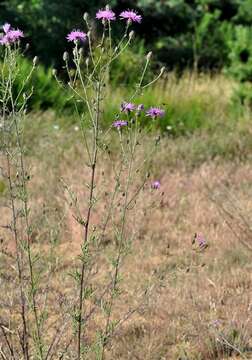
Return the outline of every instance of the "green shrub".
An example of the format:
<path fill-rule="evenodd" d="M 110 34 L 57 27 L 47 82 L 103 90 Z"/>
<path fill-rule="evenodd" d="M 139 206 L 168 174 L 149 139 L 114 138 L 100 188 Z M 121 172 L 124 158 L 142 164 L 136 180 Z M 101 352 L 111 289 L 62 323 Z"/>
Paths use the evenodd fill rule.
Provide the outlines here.
<path fill-rule="evenodd" d="M 126 49 L 118 59 L 118 60 L 113 63 L 111 67 L 111 81 L 113 86 L 127 86 L 129 87 L 136 84 L 139 80 L 139 73 L 141 65 L 139 64 L 143 64 L 144 55 L 147 53 L 143 41 L 137 41 L 133 47 Z M 152 72 L 149 68 L 145 76 L 145 81 L 150 81 L 152 76 Z"/>
<path fill-rule="evenodd" d="M 236 102 L 237 100 L 243 104 L 247 103 L 250 107 L 252 104 L 252 45 L 251 41 L 252 35 L 252 27 L 245 26 L 239 25 L 234 28 L 234 33 L 232 38 L 228 42 L 229 47 L 230 51 L 229 55 L 230 65 L 227 71 L 238 81 L 240 85 L 234 94 L 234 101 Z"/>

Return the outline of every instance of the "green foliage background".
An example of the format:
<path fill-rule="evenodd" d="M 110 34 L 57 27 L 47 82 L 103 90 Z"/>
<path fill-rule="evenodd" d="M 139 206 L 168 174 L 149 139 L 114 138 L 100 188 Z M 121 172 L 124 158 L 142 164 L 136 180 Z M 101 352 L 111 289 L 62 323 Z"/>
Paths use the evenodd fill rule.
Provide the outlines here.
<path fill-rule="evenodd" d="M 228 48 L 226 38 L 228 34 L 227 30 L 233 28 L 238 25 L 248 27 L 252 25 L 252 0 L 114 0 L 109 1 L 95 0 L 6 0 L 1 3 L 0 14 L 0 23 L 8 21 L 21 27 L 28 36 L 27 40 L 32 44 L 31 51 L 32 55 L 38 55 L 45 65 L 57 65 L 64 50 L 67 46 L 65 36 L 73 28 L 83 27 L 82 16 L 84 12 L 88 11 L 92 17 L 96 11 L 107 3 L 117 12 L 127 8 L 136 8 L 143 16 L 143 24 L 134 27 L 140 37 L 144 39 L 146 47 L 155 47 L 157 59 L 165 63 L 171 68 L 182 68 L 190 66 L 197 66 L 207 68 L 219 68 L 229 63 Z"/>
<path fill-rule="evenodd" d="M 133 49 L 126 52 L 119 62 L 114 66 L 112 81 L 113 85 L 131 86 L 135 81 L 137 66 L 140 56 L 150 50 L 154 50 L 154 58 L 158 67 L 163 64 L 170 70 L 176 70 L 178 74 L 187 68 L 199 71 L 219 71 L 223 69 L 241 83 L 236 95 L 238 101 L 252 103 L 252 44 L 252 0 L 112 0 L 108 1 L 98 0 L 5 0 L 0 2 L 0 25 L 8 22 L 23 29 L 26 35 L 26 41 L 31 44 L 28 54 L 31 58 L 36 55 L 45 66 L 38 77 L 45 80 L 46 85 L 41 87 L 49 92 L 51 78 L 46 69 L 51 66 L 61 68 L 63 64 L 62 55 L 65 50 L 70 50 L 71 46 L 67 43 L 66 38 L 67 33 L 74 28 L 83 28 L 83 12 L 88 12 L 93 19 L 97 10 L 109 4 L 117 14 L 124 9 L 133 8 L 143 15 L 143 22 L 139 24 L 132 24 L 137 36 Z M 55 103 L 54 96 L 47 95 L 41 89 L 40 94 L 43 98 L 41 107 L 45 108 L 51 104 Z M 123 21 L 116 21 L 114 28 L 115 36 L 120 36 L 123 31 Z M 94 22 L 95 32 L 99 37 L 99 27 Z M 57 96 L 57 91 L 52 90 L 52 94 Z M 36 101 L 37 106 L 40 101 Z"/>

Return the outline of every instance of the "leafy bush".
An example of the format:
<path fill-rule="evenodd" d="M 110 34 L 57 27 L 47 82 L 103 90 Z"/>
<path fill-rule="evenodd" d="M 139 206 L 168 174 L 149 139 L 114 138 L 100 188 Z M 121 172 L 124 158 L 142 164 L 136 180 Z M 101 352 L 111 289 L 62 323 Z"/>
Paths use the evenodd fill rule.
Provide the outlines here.
<path fill-rule="evenodd" d="M 239 25 L 234 28 L 234 33 L 228 42 L 230 53 L 229 52 L 230 65 L 228 71 L 234 78 L 238 80 L 240 84 L 238 89 L 235 91 L 234 100 L 239 100 L 242 104 L 247 103 L 250 105 L 252 104 L 252 46 L 251 42 L 252 32 L 252 27 L 250 27 Z"/>
<path fill-rule="evenodd" d="M 136 84 L 139 80 L 139 70 L 143 63 L 143 58 L 146 53 L 145 47 L 143 41 L 137 41 L 132 48 L 127 48 L 117 61 L 114 62 L 111 67 L 111 79 L 112 85 L 116 87 L 119 86 L 127 86 L 129 87 Z M 152 77 L 152 72 L 149 68 L 145 77 L 148 82 Z"/>

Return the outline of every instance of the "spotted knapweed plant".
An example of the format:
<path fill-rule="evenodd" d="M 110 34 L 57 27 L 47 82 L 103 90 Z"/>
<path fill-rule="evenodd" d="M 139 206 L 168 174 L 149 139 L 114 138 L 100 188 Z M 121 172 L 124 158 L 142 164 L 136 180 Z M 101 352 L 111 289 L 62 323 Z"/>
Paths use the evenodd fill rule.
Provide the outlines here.
<path fill-rule="evenodd" d="M 27 103 L 32 95 L 32 89 L 28 89 L 27 85 L 36 66 L 37 58 L 33 59 L 33 65 L 18 90 L 15 85 L 19 74 L 18 59 L 23 55 L 20 49 L 19 44 L 24 35 L 21 30 L 12 28 L 10 24 L 5 24 L 2 29 L 2 35 L 0 36 L 1 54 L 0 107 L 0 137 L 1 181 L 6 187 L 2 204 L 4 211 L 1 220 L 1 228 L 12 234 L 14 252 L 4 248 L 2 252 L 10 261 L 5 262 L 5 258 L 1 257 L 1 270 L 8 278 L 10 293 L 5 289 L 5 303 L 1 304 L 0 331 L 5 341 L 5 347 L 0 349 L 2 358 L 6 359 L 31 358 L 31 351 L 30 346 L 32 341 L 38 355 L 42 357 L 43 349 L 40 329 L 41 321 L 37 305 L 37 278 L 34 271 L 35 256 L 31 248 L 31 237 L 32 227 L 30 221 L 30 211 L 27 185 L 30 179 L 30 174 L 25 162 L 25 151 L 23 143 L 23 124 L 27 108 Z M 12 340 L 15 336 L 19 338 L 17 342 Z M 5 237 L 0 237 L 4 243 Z"/>
<path fill-rule="evenodd" d="M 44 261 L 34 249 L 31 239 L 32 231 L 27 183 L 30 179 L 29 171 L 25 165 L 25 150 L 23 146 L 22 120 L 26 113 L 26 104 L 33 91 L 27 92 L 26 86 L 31 75 L 28 75 L 23 87 L 17 95 L 13 96 L 15 77 L 18 73 L 19 40 L 23 37 L 23 33 L 5 24 L 1 38 L 4 56 L 2 68 L 1 91 L 2 108 L 1 113 L 1 137 L 2 141 L 1 154 L 6 161 L 1 168 L 3 176 L 7 183 L 8 207 L 11 212 L 11 220 L 7 227 L 13 234 L 15 241 L 15 270 L 17 274 L 15 281 L 21 295 L 9 309 L 20 308 L 18 317 L 6 315 L 0 322 L 4 345 L 0 350 L 4 354 L 2 358 L 25 359 L 105 359 L 109 345 L 124 323 L 136 312 L 140 309 L 149 293 L 149 283 L 138 295 L 137 305 L 131 305 L 125 313 L 118 312 L 117 305 L 125 299 L 123 272 L 123 265 L 126 258 L 131 253 L 136 231 L 131 217 L 137 216 L 137 199 L 147 191 L 159 191 L 161 185 L 158 180 L 151 181 L 149 169 L 153 153 L 159 142 L 159 137 L 152 140 L 152 144 L 141 151 L 141 144 L 146 142 L 145 132 L 148 127 L 143 128 L 142 123 L 145 117 L 150 126 L 164 115 L 164 110 L 156 103 L 149 109 L 140 101 L 144 91 L 162 76 L 164 69 L 151 82 L 146 80 L 146 73 L 151 61 L 151 53 L 146 54 L 143 67 L 140 63 L 139 80 L 131 92 L 118 105 L 118 109 L 108 123 L 105 119 L 106 105 L 114 97 L 109 84 L 113 64 L 134 41 L 134 33 L 131 29 L 132 24 L 140 24 L 143 17 L 133 10 L 127 10 L 117 15 L 108 6 L 96 13 L 96 25 L 84 14 L 84 30 L 74 29 L 65 36 L 72 50 L 63 54 L 64 70 L 68 77 L 68 82 L 61 80 L 63 77 L 54 70 L 54 74 L 60 86 L 67 87 L 72 94 L 70 101 L 74 102 L 83 140 L 83 164 L 88 170 L 84 178 L 78 180 L 83 197 L 72 187 L 68 179 L 62 177 L 61 182 L 73 217 L 82 230 L 82 241 L 78 258 L 60 284 L 60 296 L 51 301 L 52 306 L 48 305 L 49 301 L 55 294 L 44 278 L 42 272 Z M 113 24 L 117 21 L 125 22 L 125 29 L 120 40 L 113 40 Z M 110 161 L 113 175 L 106 181 L 103 166 L 103 160 Z M 112 245 L 106 257 L 103 250 L 108 240 Z M 48 277 L 51 281 L 56 272 L 54 267 Z M 97 37 L 97 29 L 101 29 L 101 36 Z M 35 60 L 31 72 L 35 69 Z M 98 206 L 101 202 L 105 207 Z"/>

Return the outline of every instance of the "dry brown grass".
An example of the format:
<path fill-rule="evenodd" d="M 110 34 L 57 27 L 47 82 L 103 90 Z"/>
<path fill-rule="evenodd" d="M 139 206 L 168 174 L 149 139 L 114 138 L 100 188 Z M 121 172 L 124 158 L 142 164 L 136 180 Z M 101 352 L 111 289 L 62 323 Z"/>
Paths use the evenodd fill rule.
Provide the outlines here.
<path fill-rule="evenodd" d="M 223 187 L 239 201 L 239 207 L 245 211 L 248 218 L 252 218 L 251 186 L 252 182 L 252 171 L 250 162 L 244 162 L 239 164 L 226 161 L 225 163 L 207 162 L 188 171 L 185 166 L 167 166 L 165 160 L 158 158 L 163 167 L 153 168 L 162 185 L 160 190 L 151 193 L 148 186 L 140 196 L 137 206 L 128 223 L 128 227 L 134 232 L 133 250 L 123 265 L 124 292 L 115 310 L 115 316 L 124 313 L 138 302 L 138 295 L 149 280 L 156 286 L 149 300 L 129 321 L 125 323 L 111 343 L 107 352 L 107 359 L 143 359 L 147 360 L 176 359 L 220 359 L 225 357 L 211 339 L 217 338 L 212 335 L 212 321 L 220 320 L 221 326 L 230 329 L 234 325 L 243 334 L 245 324 L 249 340 L 251 335 L 251 311 L 252 271 L 251 260 L 252 254 L 229 228 L 224 217 L 220 216 L 218 205 L 210 199 L 213 194 L 223 192 Z M 48 214 L 49 219 L 54 205 L 64 217 L 59 230 L 60 237 L 57 249 L 58 274 L 55 278 L 53 285 L 54 291 L 49 301 L 54 312 L 50 320 L 52 326 L 57 317 L 57 308 L 54 295 L 64 303 L 65 295 L 70 292 L 70 280 L 65 276 L 79 252 L 82 236 L 81 228 L 73 219 L 67 206 L 61 204 L 63 196 L 59 178 L 63 177 L 77 192 L 84 211 L 85 208 L 85 195 L 82 184 L 87 174 L 82 165 L 80 148 L 77 144 L 61 155 L 58 165 L 50 169 L 47 164 L 54 161 L 42 156 L 42 161 L 32 157 L 32 167 L 34 175 L 31 188 L 35 220 L 39 225 L 42 204 L 51 209 Z M 106 262 L 105 258 L 113 245 L 113 239 L 109 238 L 104 247 L 104 257 L 100 258 L 98 266 L 100 270 L 97 282 L 102 284 L 105 277 Z M 46 253 L 49 229 L 43 229 L 44 221 L 34 236 L 34 243 Z M 206 250 L 200 251 L 192 245 L 192 239 L 195 232 L 202 233 L 207 239 L 209 246 Z M 105 183 L 112 181 L 111 165 L 107 162 L 103 162 L 103 169 L 98 175 L 98 181 Z M 98 207 L 92 220 L 97 223 L 104 208 L 104 201 Z M 90 325 L 89 331 L 90 337 L 97 323 L 101 324 L 103 320 L 97 317 Z M 4 236 L 4 244 L 11 252 L 13 247 L 11 240 Z M 62 289 L 62 281 L 66 282 L 66 287 Z M 7 214 L 1 213 L 1 221 Z M 52 217 L 56 226 L 58 219 Z M 252 243 L 252 238 L 245 240 Z M 237 219 L 240 212 L 237 208 Z"/>

